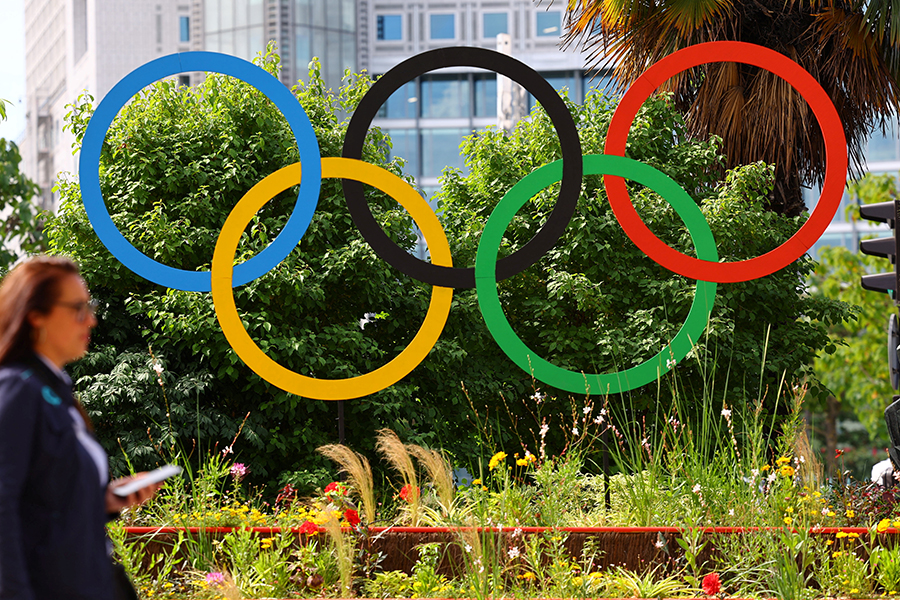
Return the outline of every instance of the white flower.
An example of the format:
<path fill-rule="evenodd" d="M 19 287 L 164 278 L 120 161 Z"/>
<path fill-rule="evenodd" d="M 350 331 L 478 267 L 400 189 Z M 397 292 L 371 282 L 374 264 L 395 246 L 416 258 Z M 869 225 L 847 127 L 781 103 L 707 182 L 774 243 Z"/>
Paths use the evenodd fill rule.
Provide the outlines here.
<path fill-rule="evenodd" d="M 667 369 L 671 369 L 675 366 L 676 362 L 674 359 L 668 359 L 666 363 L 666 365 Z"/>
<path fill-rule="evenodd" d="M 805 462 L 805 457 L 801 455 L 797 458 L 799 464 L 804 464 Z"/>
<path fill-rule="evenodd" d="M 163 373 L 164 369 L 161 364 L 157 361 L 154 361 L 152 367 L 153 369 L 156 373 L 158 377 Z"/>
<path fill-rule="evenodd" d="M 767 476 L 767 480 L 770 482 L 776 481 L 775 480 L 777 476 L 776 473 L 773 471 Z"/>
<path fill-rule="evenodd" d="M 579 431 L 577 427 L 573 427 L 572 432 L 572 434 L 576 436 L 579 435 Z"/>
<path fill-rule="evenodd" d="M 510 559 L 515 559 L 519 557 L 520 556 L 520 552 L 518 548 L 516 547 L 512 547 L 514 548 L 509 549 L 508 554 Z"/>
<path fill-rule="evenodd" d="M 470 553 L 472 551 L 472 547 L 468 544 L 465 544 L 464 548 L 466 552 L 466 553 Z"/>
<path fill-rule="evenodd" d="M 586 415 L 590 414 L 591 410 L 591 407 L 589 406 L 585 406 L 583 409 L 583 414 Z"/>
<path fill-rule="evenodd" d="M 827 507 L 823 507 L 821 511 L 821 514 L 826 517 L 829 511 Z"/>
<path fill-rule="evenodd" d="M 661 538 L 658 538 L 654 545 L 657 549 L 661 549 L 665 546 L 665 542 L 663 538 L 659 537 Z"/>
<path fill-rule="evenodd" d="M 541 426 L 540 433 L 541 438 L 545 437 L 549 430 L 549 426 L 546 423 Z"/>
<path fill-rule="evenodd" d="M 729 516 L 734 516 L 734 509 L 732 508 L 731 510 L 730 508 L 728 512 Z"/>
<path fill-rule="evenodd" d="M 602 424 L 604 420 L 602 416 L 599 415 L 593 419 L 593 423 L 597 424 L 598 425 Z"/>
<path fill-rule="evenodd" d="M 732 413 L 731 409 L 723 408 L 721 412 L 721 415 L 727 419 L 730 419 Z"/>
<path fill-rule="evenodd" d="M 522 535 L 523 534 L 523 530 L 521 528 L 517 527 L 514 531 L 512 535 L 513 537 L 517 537 Z"/>
<path fill-rule="evenodd" d="M 538 405 L 539 404 L 544 400 L 546 396 L 539 391 L 536 391 L 531 397 L 531 399 L 535 401 Z"/>
<path fill-rule="evenodd" d="M 359 325 L 361 330 L 363 330 L 367 324 L 375 322 L 377 317 L 376 313 L 369 312 L 365 313 L 363 319 L 359 319 Z"/>
<path fill-rule="evenodd" d="M 694 484 L 696 485 L 692 488 L 692 492 L 696 494 L 698 494 L 701 492 L 701 488 L 700 484 Z"/>

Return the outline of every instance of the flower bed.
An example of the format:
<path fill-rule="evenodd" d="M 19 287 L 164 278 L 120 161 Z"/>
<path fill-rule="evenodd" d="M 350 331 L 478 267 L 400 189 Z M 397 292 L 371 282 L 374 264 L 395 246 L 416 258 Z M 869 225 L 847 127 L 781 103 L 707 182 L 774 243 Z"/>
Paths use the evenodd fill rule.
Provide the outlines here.
<path fill-rule="evenodd" d="M 617 566 L 636 571 L 651 565 L 684 559 L 684 549 L 676 542 L 686 529 L 669 527 L 614 527 L 560 528 L 530 527 L 516 528 L 372 527 L 367 529 L 371 540 L 371 550 L 385 556 L 379 567 L 385 571 L 401 571 L 411 574 L 419 556 L 418 547 L 424 544 L 440 544 L 447 547 L 449 555 L 440 564 L 440 573 L 452 574 L 455 565 L 460 565 L 462 548 L 454 546 L 465 532 L 476 532 L 498 538 L 501 545 L 512 547 L 517 537 L 551 534 L 565 537 L 563 546 L 571 557 L 581 556 L 587 540 L 600 552 L 600 559 L 593 564 L 599 571 Z M 205 537 L 211 540 L 221 540 L 226 534 L 245 529 L 262 539 L 286 533 L 294 537 L 298 546 L 306 545 L 314 536 L 326 534 L 324 528 L 316 528 L 316 534 L 305 533 L 298 528 L 260 527 L 240 528 L 228 527 L 210 528 L 188 527 L 124 527 L 128 542 L 145 541 L 147 554 L 156 554 L 172 547 L 179 532 L 194 540 Z M 697 561 L 708 561 L 715 550 L 712 544 L 717 536 L 765 532 L 780 533 L 784 528 L 700 527 L 706 546 Z M 868 537 L 869 529 L 823 527 L 807 530 L 810 536 L 828 538 L 842 534 Z M 900 529 L 887 529 L 877 539 L 879 546 L 892 544 L 900 540 Z M 857 545 L 854 552 L 865 552 L 864 548 Z M 342 528 L 346 535 L 352 528 Z"/>
<path fill-rule="evenodd" d="M 787 534 L 804 534 L 810 540 L 839 548 L 844 552 L 866 559 L 880 548 L 896 548 L 900 539 L 900 530 L 889 528 L 875 533 L 863 528 L 815 528 L 801 532 L 784 528 L 743 528 L 731 527 L 686 529 L 667 527 L 621 527 L 557 528 L 535 527 L 512 528 L 438 527 L 354 527 L 342 528 L 341 536 L 354 536 L 365 543 L 355 549 L 362 553 L 384 557 L 378 564 L 379 572 L 391 574 L 399 580 L 412 580 L 421 574 L 421 564 L 428 561 L 420 548 L 435 548 L 431 577 L 436 582 L 445 584 L 471 567 L 469 540 L 480 539 L 483 557 L 485 547 L 497 549 L 508 566 L 537 541 L 557 539 L 564 555 L 544 558 L 565 562 L 574 585 L 582 585 L 593 578 L 599 581 L 609 572 L 660 575 L 662 571 L 674 570 L 686 564 L 711 564 L 717 561 L 717 544 L 730 537 L 761 536 L 779 537 Z M 253 528 L 177 528 L 123 527 L 126 543 L 142 545 L 144 570 L 158 574 L 161 564 L 187 564 L 190 557 L 189 544 L 219 545 L 236 533 L 247 535 L 262 549 L 277 547 L 312 550 L 320 536 L 328 537 L 325 527 L 307 533 L 298 528 L 257 527 Z M 712 596 L 723 597 L 717 573 L 698 581 L 695 591 L 706 590 Z M 586 573 L 575 567 L 587 552 L 595 558 Z M 226 583 L 224 574 L 206 578 L 212 591 Z M 692 549 L 682 541 L 694 534 L 700 553 L 687 559 Z M 510 570 L 501 579 L 522 579 L 521 575 Z M 174 551 L 173 560 L 160 561 L 159 557 Z M 682 585 L 681 594 L 682 599 L 690 588 Z M 428 591 L 440 591 L 432 585 Z M 219 598 L 215 594 L 202 597 Z M 861 543 L 868 538 L 871 544 Z"/>

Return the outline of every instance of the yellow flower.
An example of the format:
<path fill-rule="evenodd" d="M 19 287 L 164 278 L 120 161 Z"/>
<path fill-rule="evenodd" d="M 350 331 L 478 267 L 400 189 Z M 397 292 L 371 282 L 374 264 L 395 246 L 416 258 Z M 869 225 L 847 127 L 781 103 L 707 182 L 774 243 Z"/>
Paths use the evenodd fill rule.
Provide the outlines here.
<path fill-rule="evenodd" d="M 761 467 L 760 471 L 763 472 L 768 471 L 771 467 L 767 464 L 762 467 Z"/>
<path fill-rule="evenodd" d="M 267 549 L 271 547 L 273 543 L 273 538 L 269 537 L 270 538 L 265 538 L 261 540 L 260 541 L 260 547 L 263 549 Z"/>
<path fill-rule="evenodd" d="M 846 538 L 848 535 L 849 534 L 843 531 L 841 531 L 836 534 L 837 539 L 838 538 Z"/>
<path fill-rule="evenodd" d="M 840 557 L 843 553 L 842 551 L 837 551 L 833 553 L 832 556 L 834 558 Z"/>
<path fill-rule="evenodd" d="M 779 467 L 783 465 L 788 464 L 792 461 L 790 457 L 784 457 L 784 456 L 777 459 L 776 463 Z"/>
<path fill-rule="evenodd" d="M 479 478 L 476 479 L 472 481 L 472 483 L 473 486 L 477 486 L 482 485 L 482 480 Z"/>
<path fill-rule="evenodd" d="M 517 459 L 516 461 L 516 465 L 519 466 L 527 466 L 530 462 L 526 459 Z"/>
<path fill-rule="evenodd" d="M 789 465 L 783 465 L 779 467 L 779 474 L 784 477 L 793 477 L 795 473 L 794 468 Z"/>
<path fill-rule="evenodd" d="M 853 510 L 851 509 L 847 509 L 846 513 L 845 513 L 847 518 L 853 518 L 855 514 Z"/>
<path fill-rule="evenodd" d="M 519 579 L 526 580 L 533 580 L 537 577 L 534 573 L 529 571 L 517 576 Z"/>
<path fill-rule="evenodd" d="M 791 517 L 787 516 L 785 516 L 783 520 L 784 523 L 789 526 L 793 524 L 792 523 L 793 521 Z"/>
<path fill-rule="evenodd" d="M 849 539 L 855 539 L 859 537 L 859 534 L 854 532 L 850 532 L 852 533 L 848 533 L 847 535 Z"/>
<path fill-rule="evenodd" d="M 488 467 L 491 471 L 499 465 L 501 461 L 502 461 L 507 457 L 506 453 L 501 451 L 497 453 L 490 459 Z"/>
<path fill-rule="evenodd" d="M 883 518 L 877 525 L 876 530 L 878 533 L 882 533 L 891 527 L 891 520 L 887 518 Z"/>
<path fill-rule="evenodd" d="M 827 545 L 831 545 L 835 542 L 832 540 L 826 540 L 825 544 Z"/>
<path fill-rule="evenodd" d="M 793 513 L 794 511 L 793 507 L 787 507 L 785 510 L 785 512 L 789 513 Z"/>

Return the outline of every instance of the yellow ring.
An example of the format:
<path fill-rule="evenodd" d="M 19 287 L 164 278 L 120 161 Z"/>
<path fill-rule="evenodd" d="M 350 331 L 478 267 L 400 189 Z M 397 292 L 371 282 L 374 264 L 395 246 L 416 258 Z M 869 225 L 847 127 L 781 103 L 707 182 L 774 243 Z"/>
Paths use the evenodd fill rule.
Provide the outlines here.
<path fill-rule="evenodd" d="M 216 315 L 225 336 L 240 358 L 256 373 L 271 384 L 296 395 L 321 400 L 338 400 L 362 397 L 391 386 L 410 372 L 425 358 L 440 336 L 449 314 L 453 289 L 435 286 L 424 322 L 408 347 L 390 362 L 370 373 L 347 379 L 318 379 L 305 376 L 283 367 L 266 355 L 249 336 L 236 309 L 232 288 L 234 258 L 241 235 L 255 214 L 273 197 L 292 186 L 300 183 L 302 165 L 295 163 L 273 173 L 252 187 L 237 204 L 228 216 L 217 241 L 211 266 L 212 294 Z M 346 178 L 371 185 L 390 195 L 408 211 L 419 226 L 427 242 L 433 264 L 452 267 L 449 245 L 439 221 L 426 201 L 406 182 L 399 177 L 377 166 L 354 159 L 332 157 L 322 159 L 322 178 Z"/>

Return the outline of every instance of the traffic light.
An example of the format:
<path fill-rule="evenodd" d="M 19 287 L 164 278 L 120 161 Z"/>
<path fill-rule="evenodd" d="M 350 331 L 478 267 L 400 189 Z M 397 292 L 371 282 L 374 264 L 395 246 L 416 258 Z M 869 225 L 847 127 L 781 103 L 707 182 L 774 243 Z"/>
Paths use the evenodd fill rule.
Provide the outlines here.
<path fill-rule="evenodd" d="M 860 251 L 865 254 L 882 257 L 889 258 L 894 266 L 893 272 L 864 275 L 861 279 L 861 284 L 864 289 L 878 292 L 889 293 L 896 302 L 898 298 L 897 291 L 900 287 L 900 277 L 897 270 L 898 242 L 896 225 L 900 214 L 900 201 L 896 200 L 861 206 L 859 210 L 862 218 L 869 220 L 888 223 L 894 234 L 890 237 L 860 241 Z"/>

